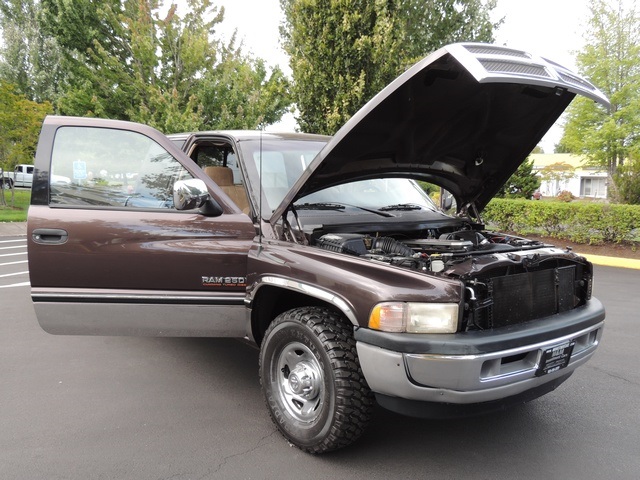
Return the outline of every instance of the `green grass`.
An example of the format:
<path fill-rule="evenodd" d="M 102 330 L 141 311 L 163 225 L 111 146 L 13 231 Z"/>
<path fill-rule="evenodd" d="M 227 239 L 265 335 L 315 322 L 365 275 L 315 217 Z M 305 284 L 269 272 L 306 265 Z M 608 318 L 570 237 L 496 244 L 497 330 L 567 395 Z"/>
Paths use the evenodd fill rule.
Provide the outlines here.
<path fill-rule="evenodd" d="M 0 199 L 0 222 L 22 222 L 27 220 L 27 213 L 30 201 L 31 191 L 29 190 L 13 190 L 13 208 L 12 205 L 12 191 L 5 189 L 0 191 L 0 195 L 4 195 L 6 207 Z"/>

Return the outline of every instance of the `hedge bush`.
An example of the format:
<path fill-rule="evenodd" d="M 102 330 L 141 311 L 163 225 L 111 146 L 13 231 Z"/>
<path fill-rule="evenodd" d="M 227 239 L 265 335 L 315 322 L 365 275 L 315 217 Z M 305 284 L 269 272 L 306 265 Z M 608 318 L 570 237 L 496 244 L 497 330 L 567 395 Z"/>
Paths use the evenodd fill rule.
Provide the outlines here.
<path fill-rule="evenodd" d="M 522 200 L 493 199 L 483 211 L 483 219 L 490 226 L 502 231 L 515 232 L 525 235 L 536 234 L 588 244 L 619 243 L 637 241 L 640 227 L 640 205 L 631 205 L 592 203 Z"/>

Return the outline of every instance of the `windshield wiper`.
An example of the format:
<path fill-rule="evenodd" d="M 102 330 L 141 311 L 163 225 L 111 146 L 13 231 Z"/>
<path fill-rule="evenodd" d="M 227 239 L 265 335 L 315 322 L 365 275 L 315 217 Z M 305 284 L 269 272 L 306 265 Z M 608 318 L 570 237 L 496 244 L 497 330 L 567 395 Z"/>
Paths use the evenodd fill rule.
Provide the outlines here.
<path fill-rule="evenodd" d="M 392 217 L 395 215 L 381 211 L 360 206 L 348 204 L 343 204 L 324 202 L 317 202 L 319 203 L 314 203 L 294 204 L 294 208 L 298 210 L 338 210 L 342 211 L 347 207 L 355 208 L 361 210 L 381 216 L 386 217 Z"/>
<path fill-rule="evenodd" d="M 344 210 L 345 206 L 340 204 L 332 203 L 326 203 L 321 202 L 317 203 L 294 204 L 294 207 L 298 210 Z"/>
<path fill-rule="evenodd" d="M 395 210 L 400 211 L 421 210 L 424 208 L 423 207 L 417 204 L 411 203 L 406 203 L 404 204 L 396 204 L 383 207 L 382 207 L 378 210 L 383 211 L 390 211 Z"/>

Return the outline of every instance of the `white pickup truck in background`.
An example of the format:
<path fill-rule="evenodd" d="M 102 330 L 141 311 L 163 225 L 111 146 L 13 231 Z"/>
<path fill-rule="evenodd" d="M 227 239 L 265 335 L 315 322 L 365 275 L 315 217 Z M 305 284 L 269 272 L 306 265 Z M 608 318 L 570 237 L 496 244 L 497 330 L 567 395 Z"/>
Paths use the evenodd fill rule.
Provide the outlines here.
<path fill-rule="evenodd" d="M 18 164 L 15 167 L 13 172 L 1 172 L 2 185 L 4 188 L 21 187 L 31 188 L 33 180 L 33 175 L 34 165 Z"/>

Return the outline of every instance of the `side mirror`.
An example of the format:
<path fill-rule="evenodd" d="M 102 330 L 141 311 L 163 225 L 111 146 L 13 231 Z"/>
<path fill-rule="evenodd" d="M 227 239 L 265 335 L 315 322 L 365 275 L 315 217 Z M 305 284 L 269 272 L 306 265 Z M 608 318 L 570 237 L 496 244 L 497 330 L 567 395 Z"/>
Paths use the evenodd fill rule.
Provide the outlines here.
<path fill-rule="evenodd" d="M 222 214 L 222 208 L 210 196 L 204 181 L 197 179 L 189 179 L 187 180 L 180 180 L 175 182 L 173 188 L 173 193 L 174 205 L 177 210 L 182 210 L 201 209 L 201 213 L 208 216 L 217 216 Z"/>
<path fill-rule="evenodd" d="M 441 188 L 440 197 L 440 207 L 442 211 L 446 212 L 452 208 L 453 206 L 453 197 L 451 193 L 446 190 Z"/>

